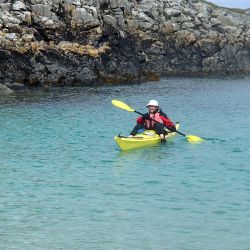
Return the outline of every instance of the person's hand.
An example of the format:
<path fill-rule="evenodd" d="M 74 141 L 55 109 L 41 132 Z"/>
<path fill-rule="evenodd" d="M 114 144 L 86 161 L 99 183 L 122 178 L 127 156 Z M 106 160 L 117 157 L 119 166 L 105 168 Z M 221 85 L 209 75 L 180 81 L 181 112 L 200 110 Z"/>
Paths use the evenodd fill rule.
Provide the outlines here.
<path fill-rule="evenodd" d="M 176 131 L 176 126 L 175 125 L 170 128 L 170 129 L 172 132 L 176 132 L 177 130 Z"/>

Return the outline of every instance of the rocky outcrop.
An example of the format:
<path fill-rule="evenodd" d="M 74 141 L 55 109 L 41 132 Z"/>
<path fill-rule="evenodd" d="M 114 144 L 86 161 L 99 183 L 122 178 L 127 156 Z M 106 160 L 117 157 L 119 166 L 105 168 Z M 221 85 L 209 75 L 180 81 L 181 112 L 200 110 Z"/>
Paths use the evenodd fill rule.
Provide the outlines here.
<path fill-rule="evenodd" d="M 77 85 L 81 86 L 97 84 L 155 80 L 163 73 L 168 74 L 207 74 L 218 73 L 222 74 L 243 73 L 250 73 L 250 17 L 248 12 L 237 13 L 227 9 L 219 8 L 203 1 L 180 0 L 36 0 L 10 1 L 0 0 L 0 82 L 16 82 L 28 85 L 55 85 L 59 86 L 70 85 Z"/>
<path fill-rule="evenodd" d="M 4 95 L 8 95 L 14 93 L 14 91 L 6 86 L 7 85 L 1 84 L 0 85 L 0 96 Z"/>

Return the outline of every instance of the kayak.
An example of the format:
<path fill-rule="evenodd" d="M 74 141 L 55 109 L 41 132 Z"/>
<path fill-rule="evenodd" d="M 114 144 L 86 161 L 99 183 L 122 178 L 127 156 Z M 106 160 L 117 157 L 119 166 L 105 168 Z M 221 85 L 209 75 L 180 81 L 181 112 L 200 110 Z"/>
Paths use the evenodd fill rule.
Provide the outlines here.
<path fill-rule="evenodd" d="M 143 133 L 137 134 L 133 137 L 129 137 L 118 135 L 120 136 L 113 137 L 120 148 L 120 149 L 124 151 L 149 146 L 155 145 L 161 142 L 160 137 L 154 130 L 145 130 Z M 176 132 L 172 132 L 168 130 L 166 130 L 168 134 L 165 137 L 167 141 L 173 138 L 176 134 Z M 176 128 L 178 131 L 179 127 L 179 123 L 176 123 Z"/>

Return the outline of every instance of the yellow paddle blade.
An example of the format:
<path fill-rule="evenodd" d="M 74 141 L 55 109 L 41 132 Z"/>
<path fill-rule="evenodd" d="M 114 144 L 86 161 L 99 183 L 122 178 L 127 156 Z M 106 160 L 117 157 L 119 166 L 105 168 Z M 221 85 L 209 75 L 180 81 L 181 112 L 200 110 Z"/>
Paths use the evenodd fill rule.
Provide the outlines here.
<path fill-rule="evenodd" d="M 201 142 L 205 140 L 197 136 L 191 135 L 187 135 L 186 137 L 189 142 Z"/>
<path fill-rule="evenodd" d="M 126 104 L 120 101 L 116 100 L 112 100 L 112 104 L 117 107 L 125 110 L 130 112 L 134 112 L 134 110 Z"/>

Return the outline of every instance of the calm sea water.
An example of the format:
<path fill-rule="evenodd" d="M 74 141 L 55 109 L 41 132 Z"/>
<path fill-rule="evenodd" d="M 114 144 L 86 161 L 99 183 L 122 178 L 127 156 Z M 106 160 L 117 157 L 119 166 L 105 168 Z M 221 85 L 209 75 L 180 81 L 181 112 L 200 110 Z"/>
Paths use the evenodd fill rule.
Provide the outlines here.
<path fill-rule="evenodd" d="M 164 78 L 159 82 L 132 85 L 94 88 L 76 88 L 56 89 L 46 92 L 41 90 L 27 93 L 22 93 L 0 98 L 0 249 L 32 250 L 37 249 L 117 249 L 226 250 L 246 250 L 250 248 L 250 77 L 235 78 Z M 163 109 L 173 121 L 179 121 L 183 132 L 200 136 L 207 140 L 201 144 L 190 144 L 181 136 L 166 144 L 125 153 L 119 150 L 112 137 L 119 133 L 128 134 L 135 123 L 136 115 L 113 107 L 110 101 L 118 98 L 140 111 L 146 111 L 145 104 L 152 98 L 159 100 Z"/>

